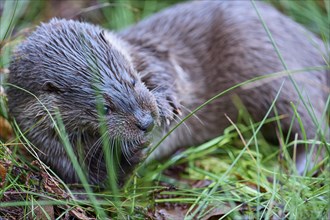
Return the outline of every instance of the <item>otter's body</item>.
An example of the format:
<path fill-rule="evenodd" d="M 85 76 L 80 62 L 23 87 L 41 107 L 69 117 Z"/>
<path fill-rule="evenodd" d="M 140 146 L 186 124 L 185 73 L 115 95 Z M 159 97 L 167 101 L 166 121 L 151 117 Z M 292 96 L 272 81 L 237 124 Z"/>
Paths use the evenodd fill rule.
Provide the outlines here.
<path fill-rule="evenodd" d="M 139 162 L 146 135 L 152 128 L 154 124 L 158 125 L 153 130 L 156 136 L 154 143 L 181 118 L 215 95 L 237 84 L 259 76 L 289 70 L 301 70 L 326 65 L 322 56 L 324 51 L 322 42 L 309 32 L 268 5 L 258 3 L 257 7 L 277 46 L 276 50 L 253 6 L 250 2 L 212 2 L 202 1 L 178 5 L 157 14 L 115 35 L 94 26 L 77 22 L 61 20 L 53 20 L 48 24 L 43 25 L 20 46 L 12 63 L 9 81 L 33 93 L 54 113 L 56 107 L 62 115 L 65 126 L 74 149 L 80 144 L 84 150 L 88 163 L 88 168 L 91 183 L 98 183 L 104 180 L 105 166 L 100 148 L 94 149 L 100 138 L 95 100 L 96 89 L 105 100 L 105 112 L 110 140 L 120 139 L 123 150 L 127 154 L 123 163 L 123 175 L 130 170 L 126 166 L 130 167 Z M 317 130 L 326 126 L 321 120 L 329 90 L 327 86 L 327 71 L 319 67 L 319 71 L 305 71 L 291 76 L 296 85 L 286 75 L 237 88 L 207 105 L 171 134 L 152 154 L 152 158 L 161 159 L 167 157 L 178 148 L 200 144 L 219 135 L 230 124 L 225 114 L 235 122 L 237 115 L 237 110 L 232 101 L 232 95 L 237 94 L 247 108 L 255 121 L 260 121 L 266 114 L 279 91 L 276 107 L 278 114 L 287 116 L 281 121 L 282 130 L 287 133 L 291 129 L 291 136 L 298 134 L 298 138 L 302 138 L 302 133 L 297 120 L 290 126 L 294 112 L 290 102 L 294 103 L 305 127 L 307 138 L 313 139 L 318 135 Z M 68 182 L 76 182 L 77 178 L 61 144 L 43 107 L 30 95 L 15 88 L 8 89 L 10 111 L 23 129 L 27 130 L 37 124 L 27 136 L 41 151 L 39 156 Z M 269 125 L 264 134 L 270 139 L 276 139 L 275 125 Z M 305 152 L 301 149 L 298 158 L 299 169 L 303 170 L 305 163 Z M 297 87 L 302 95 L 301 100 L 297 91 Z"/>

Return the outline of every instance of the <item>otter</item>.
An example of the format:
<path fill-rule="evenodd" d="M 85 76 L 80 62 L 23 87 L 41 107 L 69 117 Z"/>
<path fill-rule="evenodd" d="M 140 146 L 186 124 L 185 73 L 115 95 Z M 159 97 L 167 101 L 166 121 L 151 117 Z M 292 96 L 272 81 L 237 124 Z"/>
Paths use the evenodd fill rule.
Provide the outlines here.
<path fill-rule="evenodd" d="M 118 170 L 120 178 L 127 176 L 132 168 L 143 159 L 151 147 L 150 143 L 151 135 L 155 144 L 185 116 L 209 99 L 229 88 L 245 81 L 271 73 L 282 72 L 279 76 L 236 88 L 208 104 L 171 133 L 150 156 L 149 160 L 161 160 L 171 155 L 180 147 L 198 145 L 218 136 L 230 124 L 225 115 L 235 121 L 239 113 L 232 100 L 233 93 L 239 97 L 255 121 L 261 121 L 276 98 L 275 107 L 278 115 L 285 115 L 280 121 L 282 130 L 293 141 L 298 134 L 298 139 L 306 138 L 324 141 L 327 137 L 320 131 L 328 126 L 322 116 L 326 109 L 326 100 L 329 95 L 326 63 L 321 55 L 325 51 L 322 41 L 313 34 L 269 5 L 259 2 L 255 3 L 260 13 L 260 17 L 251 2 L 217 1 L 198 1 L 175 5 L 117 33 L 112 32 L 91 24 L 72 20 L 54 19 L 38 27 L 15 51 L 10 66 L 9 83 L 14 85 L 7 89 L 9 110 L 26 136 L 37 149 L 40 159 L 52 169 L 67 183 L 75 183 L 79 181 L 52 120 L 59 113 L 70 143 L 81 164 L 85 167 L 89 182 L 97 185 L 103 183 L 108 177 L 101 140 L 103 135 L 100 128 L 100 111 L 104 120 L 109 149 L 120 149 L 120 164 Z M 297 166 L 300 173 L 306 166 L 306 156 L 309 151 L 298 145 Z M 270 140 L 277 139 L 275 123 L 264 125 L 263 135 Z M 300 121 L 295 119 L 297 113 L 306 131 L 301 130 Z M 291 74 L 290 70 L 303 70 L 297 74 Z M 262 23 L 270 30 L 272 40 Z M 276 116 L 273 110 L 269 117 Z M 296 105 L 296 111 L 290 104 Z"/>

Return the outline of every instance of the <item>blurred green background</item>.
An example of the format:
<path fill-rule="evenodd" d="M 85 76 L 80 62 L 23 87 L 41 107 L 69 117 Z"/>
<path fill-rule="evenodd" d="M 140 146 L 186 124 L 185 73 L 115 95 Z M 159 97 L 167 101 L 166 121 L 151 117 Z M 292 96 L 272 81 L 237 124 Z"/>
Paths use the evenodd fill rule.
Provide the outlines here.
<path fill-rule="evenodd" d="M 109 29 L 116 30 L 126 27 L 162 9 L 183 1 L 183 0 L 83 0 L 0 0 L 0 14 L 1 18 L 0 35 L 0 43 L 1 53 L 0 68 L 8 67 L 11 46 L 13 45 L 12 41 L 18 39 L 22 36 L 24 37 L 30 30 L 42 22 L 46 22 L 53 17 L 72 19 L 94 23 Z M 329 22 L 330 0 L 266 0 L 277 7 L 281 11 L 307 27 L 326 41 L 329 41 Z"/>
<path fill-rule="evenodd" d="M 174 4 L 185 2 L 182 0 L 0 0 L 0 73 L 6 73 L 9 65 L 11 51 L 14 46 L 27 36 L 34 28 L 42 22 L 46 22 L 50 19 L 54 17 L 78 20 L 100 25 L 108 29 L 114 30 L 118 30 L 133 24 L 146 17 Z M 324 42 L 329 43 L 330 30 L 329 26 L 330 14 L 330 0 L 263 0 L 266 2 L 272 4 L 285 14 L 297 21 L 322 38 Z M 4 83 L 4 74 L 0 74 L 0 83 Z M 205 1 L 217 1 L 215 0 L 202 0 Z M 243 2 L 249 0 L 239 0 Z"/>

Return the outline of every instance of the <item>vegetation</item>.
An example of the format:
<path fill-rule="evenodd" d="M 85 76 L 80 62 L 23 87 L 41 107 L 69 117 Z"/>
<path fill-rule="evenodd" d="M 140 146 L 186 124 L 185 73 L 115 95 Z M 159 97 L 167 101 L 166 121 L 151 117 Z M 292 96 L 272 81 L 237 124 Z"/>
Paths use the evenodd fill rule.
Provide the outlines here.
<path fill-rule="evenodd" d="M 237 98 L 236 103 L 240 111 L 239 120 L 227 128 L 219 137 L 204 144 L 186 150 L 176 154 L 166 162 L 137 169 L 125 186 L 119 189 L 115 186 L 106 191 L 93 192 L 83 180 L 84 190 L 73 190 L 54 177 L 54 173 L 35 157 L 30 155 L 36 155 L 23 133 L 8 115 L 7 101 L 4 89 L 8 86 L 5 81 L 8 70 L 10 57 L 14 47 L 25 37 L 27 33 L 41 21 L 46 21 L 51 17 L 66 12 L 54 1 L 32 1 L 9 0 L 0 2 L 1 21 L 0 30 L 0 47 L 1 51 L 0 64 L 0 219 L 27 219 L 31 218 L 42 219 L 92 219 L 96 218 L 135 219 L 269 219 L 330 219 L 330 166 L 326 160 L 316 165 L 315 169 L 302 176 L 298 175 L 290 152 L 295 145 L 281 137 L 281 147 L 273 146 L 265 140 L 259 130 L 264 124 L 274 121 L 280 122 L 281 116 L 266 118 L 260 122 L 254 122 L 249 119 L 248 114 Z M 86 20 L 116 30 L 137 22 L 143 18 L 180 1 L 111 1 L 100 0 L 98 1 L 69 1 L 64 4 L 70 9 L 71 17 Z M 278 1 L 272 0 L 271 3 L 321 37 L 329 50 L 329 31 L 330 2 L 326 0 L 322 1 Z M 60 132 L 64 129 L 59 118 L 55 118 Z M 330 146 L 321 142 L 322 147 L 327 148 L 327 158 L 329 158 Z M 62 131 L 64 141 L 66 134 Z M 80 4 L 78 10 L 75 4 Z M 329 56 L 324 58 L 329 62 Z M 241 85 L 251 83 L 247 81 Z"/>

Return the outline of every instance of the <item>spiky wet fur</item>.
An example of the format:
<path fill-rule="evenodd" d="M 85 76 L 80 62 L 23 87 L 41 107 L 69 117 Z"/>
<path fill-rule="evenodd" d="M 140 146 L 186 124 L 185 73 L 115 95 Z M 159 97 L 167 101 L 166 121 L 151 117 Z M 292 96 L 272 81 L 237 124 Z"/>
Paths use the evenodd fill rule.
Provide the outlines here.
<path fill-rule="evenodd" d="M 208 99 L 232 86 L 258 76 L 283 71 L 285 69 L 251 2 L 215 1 L 201 1 L 181 4 L 159 13 L 115 35 L 107 32 L 98 27 L 73 21 L 55 20 L 38 28 L 19 48 L 11 65 L 10 82 L 30 91 L 38 97 L 52 113 L 58 108 L 61 114 L 73 147 L 77 149 L 75 141 L 79 135 L 89 165 L 91 182 L 96 183 L 103 181 L 105 176 L 103 157 L 99 145 L 98 116 L 95 105 L 95 91 L 99 91 L 105 100 L 115 100 L 115 106 L 109 117 L 113 118 L 107 122 L 110 139 L 120 138 L 126 140 L 119 143 L 126 152 L 131 150 L 143 135 L 131 125 L 140 122 L 141 116 L 132 109 L 137 108 L 140 113 L 146 112 L 161 124 L 155 133 L 165 132 L 179 120 Z M 263 83 L 235 90 L 208 105 L 170 135 L 153 154 L 151 158 L 160 159 L 172 154 L 178 147 L 196 145 L 219 135 L 229 124 L 225 114 L 234 121 L 237 117 L 237 111 L 230 96 L 237 93 L 256 122 L 263 118 L 277 94 L 284 79 L 285 81 L 276 104 L 277 114 L 286 116 L 281 121 L 282 130 L 293 140 L 296 133 L 302 139 L 302 133 L 298 120 L 292 120 L 295 114 L 290 102 L 294 103 L 305 127 L 307 138 L 324 140 L 324 136 L 316 130 L 329 126 L 321 120 L 329 90 L 326 85 L 327 71 L 321 70 L 292 75 L 299 88 L 301 98 L 287 75 Z M 39 156 L 62 176 L 67 182 L 75 182 L 72 168 L 44 110 L 33 97 L 12 87 L 8 92 L 10 111 L 24 131 L 30 129 L 28 137 L 34 145 L 45 153 Z M 292 70 L 325 65 L 324 59 L 320 54 L 325 51 L 322 42 L 310 32 L 266 4 L 257 3 L 258 8 L 276 43 L 287 67 Z M 306 158 L 305 148 L 298 148 L 298 168 L 300 172 L 304 169 Z M 272 140 L 276 139 L 276 125 L 270 123 L 264 130 L 265 137 Z M 122 160 L 129 167 L 140 161 L 141 151 L 133 151 L 130 156 L 132 163 Z M 59 102 L 57 97 L 66 92 L 67 96 Z M 127 127 L 117 129 L 117 125 L 126 123 Z M 153 143 L 160 139 L 160 134 Z"/>

